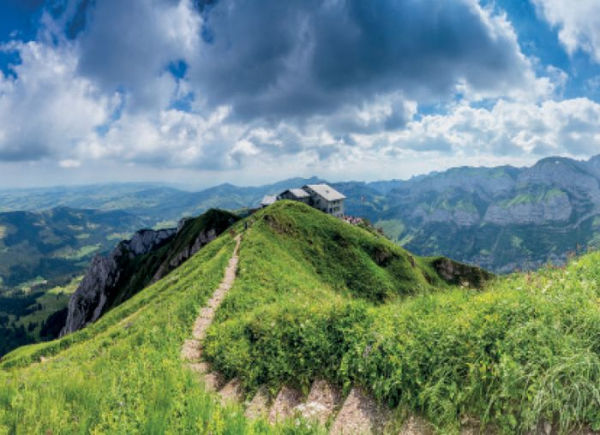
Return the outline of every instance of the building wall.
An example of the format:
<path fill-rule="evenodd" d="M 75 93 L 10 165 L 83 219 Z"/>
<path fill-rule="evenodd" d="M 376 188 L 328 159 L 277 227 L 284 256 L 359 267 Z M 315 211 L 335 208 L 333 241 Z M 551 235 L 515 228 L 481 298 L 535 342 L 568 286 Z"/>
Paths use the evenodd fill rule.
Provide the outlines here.
<path fill-rule="evenodd" d="M 338 217 L 344 217 L 344 200 L 328 201 L 317 194 L 310 188 L 305 188 L 311 195 L 309 205 L 331 215 Z"/>

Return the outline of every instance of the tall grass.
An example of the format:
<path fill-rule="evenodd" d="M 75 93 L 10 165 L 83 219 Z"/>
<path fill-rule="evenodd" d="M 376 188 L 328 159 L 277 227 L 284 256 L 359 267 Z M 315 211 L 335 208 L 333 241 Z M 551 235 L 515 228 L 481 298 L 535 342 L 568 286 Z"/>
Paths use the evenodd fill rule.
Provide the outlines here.
<path fill-rule="evenodd" d="M 145 433 L 152 434 L 175 433 L 263 433 L 278 432 L 303 433 L 309 430 L 306 426 L 271 427 L 262 422 L 247 422 L 239 406 L 222 407 L 212 395 L 205 392 L 197 377 L 180 360 L 181 344 L 190 335 L 195 316 L 221 280 L 224 269 L 233 249 L 233 242 L 228 235 L 217 240 L 163 280 L 148 288 L 106 315 L 97 323 L 60 341 L 20 349 L 8 356 L 0 373 L 0 433 Z M 53 358 L 44 363 L 33 362 L 42 355 Z"/>
<path fill-rule="evenodd" d="M 274 392 L 284 384 L 292 384 L 306 390 L 314 378 L 324 377 L 348 389 L 352 385 L 363 385 L 384 405 L 421 414 L 443 430 L 456 430 L 464 417 L 477 418 L 482 426 L 493 426 L 506 433 L 526 432 L 548 422 L 564 432 L 582 426 L 600 430 L 600 254 L 591 254 L 572 263 L 565 269 L 548 268 L 536 274 L 515 275 L 494 281 L 483 291 L 442 287 L 437 292 L 421 283 L 419 276 L 406 280 L 405 270 L 379 270 L 358 252 L 373 252 L 381 242 L 357 229 L 340 227 L 319 216 L 291 210 L 281 222 L 258 218 L 248 233 L 242 247 L 241 272 L 207 338 L 206 354 L 227 377 L 238 377 L 250 392 L 266 383 Z M 361 295 L 363 283 L 380 286 Z M 348 273 L 360 284 L 347 281 Z M 315 236 L 311 228 L 319 228 L 319 237 Z M 333 257 L 338 267 L 328 265 Z M 323 249 L 322 240 L 331 245 Z M 387 296 L 381 304 L 380 293 Z M 346 271 L 356 263 L 356 270 Z"/>

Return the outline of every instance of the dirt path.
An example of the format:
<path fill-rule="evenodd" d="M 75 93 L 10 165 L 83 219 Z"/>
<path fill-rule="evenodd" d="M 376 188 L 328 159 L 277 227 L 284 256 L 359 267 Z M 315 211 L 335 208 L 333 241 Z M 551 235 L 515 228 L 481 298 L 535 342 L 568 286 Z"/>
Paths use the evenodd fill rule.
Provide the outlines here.
<path fill-rule="evenodd" d="M 308 397 L 304 398 L 301 392 L 284 386 L 274 398 L 270 398 L 264 385 L 249 402 L 244 403 L 246 409 L 245 413 L 248 418 L 265 417 L 272 423 L 291 417 L 298 416 L 324 424 L 335 417 L 330 432 L 332 434 L 365 434 L 382 432 L 390 416 L 388 411 L 380 406 L 369 396 L 361 390 L 354 388 L 344 400 L 339 389 L 323 380 L 318 380 L 313 383 Z M 237 235 L 235 248 L 227 266 L 223 279 L 195 321 L 192 337 L 183 344 L 181 352 L 183 358 L 191 369 L 202 376 L 205 388 L 209 391 L 218 392 L 223 402 L 234 402 L 243 403 L 243 392 L 241 384 L 238 379 L 231 379 L 227 384 L 219 373 L 212 371 L 207 363 L 202 361 L 202 343 L 220 305 L 235 281 L 239 258 L 241 235 Z M 410 419 L 399 433 L 410 435 L 425 435 L 431 432 L 424 430 L 425 426 Z"/>
<path fill-rule="evenodd" d="M 207 303 L 205 307 L 201 309 L 200 313 L 195 322 L 192 334 L 193 338 L 185 341 L 182 350 L 182 358 L 188 361 L 190 368 L 198 372 L 206 373 L 207 369 L 206 365 L 200 362 L 202 355 L 202 348 L 201 341 L 205 338 L 206 333 L 214 318 L 216 311 L 222 302 L 228 292 L 234 284 L 239 260 L 239 250 L 241 239 L 241 235 L 239 234 L 235 237 L 236 243 L 233 254 L 226 268 L 224 278 Z"/>

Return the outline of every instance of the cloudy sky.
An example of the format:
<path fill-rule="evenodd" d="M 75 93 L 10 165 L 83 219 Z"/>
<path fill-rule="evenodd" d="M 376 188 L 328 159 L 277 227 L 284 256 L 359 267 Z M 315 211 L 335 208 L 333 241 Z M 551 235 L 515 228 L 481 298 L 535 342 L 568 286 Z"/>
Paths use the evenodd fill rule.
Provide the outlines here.
<path fill-rule="evenodd" d="M 200 187 L 227 181 L 242 184 L 256 184 L 294 176 L 318 175 L 332 180 L 401 178 L 458 165 L 528 164 L 548 155 L 563 155 L 583 159 L 600 153 L 600 0 L 142 0 L 3 0 L 0 4 L 0 187 L 140 180 L 174 182 Z"/>

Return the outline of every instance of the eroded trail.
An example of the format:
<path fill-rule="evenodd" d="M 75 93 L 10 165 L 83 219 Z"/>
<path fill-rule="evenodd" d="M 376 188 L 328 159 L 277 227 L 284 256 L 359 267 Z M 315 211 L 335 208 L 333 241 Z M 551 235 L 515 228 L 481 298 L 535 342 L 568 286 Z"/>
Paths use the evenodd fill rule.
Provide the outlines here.
<path fill-rule="evenodd" d="M 389 411 L 377 404 L 374 399 L 359 389 L 353 388 L 347 397 L 343 397 L 339 388 L 323 380 L 315 380 L 306 398 L 300 391 L 284 386 L 275 397 L 270 397 L 265 387 L 260 388 L 254 397 L 244 402 L 244 395 L 240 381 L 234 378 L 227 382 L 220 373 L 211 370 L 209 365 L 202 359 L 202 343 L 220 305 L 235 282 L 239 258 L 241 235 L 237 235 L 235 249 L 226 269 L 224 278 L 196 319 L 191 340 L 186 340 L 182 348 L 182 357 L 190 368 L 202 376 L 205 388 L 209 391 L 218 392 L 223 402 L 233 401 L 244 404 L 246 417 L 251 418 L 264 418 L 272 424 L 298 416 L 325 426 L 328 421 L 330 434 L 366 434 L 387 432 L 384 427 L 389 420 Z M 404 435 L 428 435 L 433 432 L 424 424 L 416 425 L 410 418 L 398 432 Z"/>
<path fill-rule="evenodd" d="M 241 239 L 241 235 L 239 234 L 235 237 L 236 243 L 233 254 L 226 268 L 224 278 L 196 319 L 193 330 L 192 339 L 186 340 L 182 348 L 182 358 L 188 361 L 190 367 L 197 372 L 204 373 L 208 373 L 208 367 L 205 363 L 201 362 L 202 354 L 202 341 L 205 337 L 206 333 L 214 318 L 216 311 L 224 299 L 227 293 L 234 284 L 239 260 L 239 250 Z M 207 387 L 209 387 L 213 377 L 219 377 L 215 374 L 210 374 L 206 379 Z"/>

